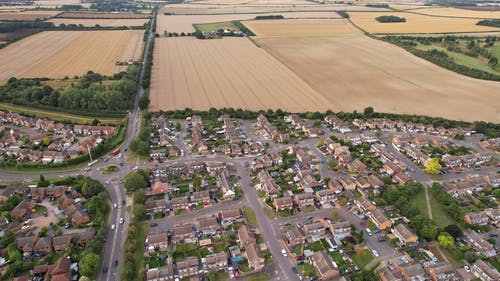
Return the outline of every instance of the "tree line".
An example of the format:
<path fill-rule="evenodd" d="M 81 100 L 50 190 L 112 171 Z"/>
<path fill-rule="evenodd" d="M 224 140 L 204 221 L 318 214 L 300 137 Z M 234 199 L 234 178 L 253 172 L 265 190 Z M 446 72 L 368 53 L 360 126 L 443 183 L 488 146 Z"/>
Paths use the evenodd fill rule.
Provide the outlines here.
<path fill-rule="evenodd" d="M 403 22 L 406 22 L 406 20 L 405 18 L 392 15 L 383 15 L 385 16 L 380 16 L 375 18 L 378 22 L 385 23 Z"/>

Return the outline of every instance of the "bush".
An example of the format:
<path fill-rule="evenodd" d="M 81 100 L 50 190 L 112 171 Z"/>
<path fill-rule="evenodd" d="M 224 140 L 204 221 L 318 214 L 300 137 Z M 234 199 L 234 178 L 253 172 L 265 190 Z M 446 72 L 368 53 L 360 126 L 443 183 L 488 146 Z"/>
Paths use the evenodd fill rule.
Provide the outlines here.
<path fill-rule="evenodd" d="M 385 16 L 380 16 L 375 18 L 378 22 L 383 23 L 389 23 L 402 22 L 406 22 L 406 19 L 401 17 L 390 15 L 389 16 L 383 15 Z"/>

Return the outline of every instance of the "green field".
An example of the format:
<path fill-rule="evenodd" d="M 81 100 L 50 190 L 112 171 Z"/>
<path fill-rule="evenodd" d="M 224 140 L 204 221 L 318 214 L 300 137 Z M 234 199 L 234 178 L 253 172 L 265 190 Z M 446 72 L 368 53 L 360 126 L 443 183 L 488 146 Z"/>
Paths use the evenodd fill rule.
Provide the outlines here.
<path fill-rule="evenodd" d="M 430 205 L 432 210 L 433 219 L 439 227 L 444 227 L 450 224 L 454 223 L 452 219 L 450 219 L 441 205 L 432 195 L 429 190 Z M 429 218 L 429 215 L 425 197 L 425 191 L 422 189 L 412 200 L 421 213 Z"/>
<path fill-rule="evenodd" d="M 37 109 L 16 105 L 4 103 L 0 103 L 0 110 L 9 111 L 27 115 L 34 116 L 41 118 L 48 118 L 57 121 L 68 121 L 72 123 L 85 124 L 90 124 L 94 119 L 98 119 L 103 124 L 115 125 L 123 123 L 124 119 L 122 118 L 100 118 L 88 117 L 76 115 L 60 112 L 48 111 Z"/>
<path fill-rule="evenodd" d="M 449 57 L 452 58 L 455 63 L 469 67 L 475 69 L 481 70 L 489 73 L 496 74 L 500 74 L 499 70 L 500 66 L 497 66 L 496 70 L 488 66 L 487 61 L 484 61 L 478 58 L 471 57 L 466 55 L 454 52 L 451 52 L 440 46 L 428 45 L 417 43 L 416 48 L 422 50 L 427 51 L 435 49 L 446 52 Z M 496 53 L 500 53 L 500 47 L 498 45 L 493 48 L 497 48 Z"/>
<path fill-rule="evenodd" d="M 211 23 L 203 24 L 195 24 L 193 25 L 195 29 L 195 30 L 203 32 L 209 32 L 216 31 L 222 29 L 226 29 L 235 30 L 239 29 L 230 21 L 226 22 Z"/>
<path fill-rule="evenodd" d="M 500 61 L 500 44 L 497 44 L 492 47 L 490 51 L 491 51 L 492 55 L 499 59 Z M 495 66 L 495 70 L 499 72 L 500 72 L 500 63 L 499 63 Z"/>
<path fill-rule="evenodd" d="M 355 264 L 361 269 L 363 268 L 374 258 L 370 251 L 366 249 L 362 249 L 364 250 L 358 250 L 356 253 L 351 256 Z"/>
<path fill-rule="evenodd" d="M 247 223 L 254 226 L 258 226 L 258 224 L 255 212 L 249 207 L 243 207 L 243 210 L 245 217 Z"/>

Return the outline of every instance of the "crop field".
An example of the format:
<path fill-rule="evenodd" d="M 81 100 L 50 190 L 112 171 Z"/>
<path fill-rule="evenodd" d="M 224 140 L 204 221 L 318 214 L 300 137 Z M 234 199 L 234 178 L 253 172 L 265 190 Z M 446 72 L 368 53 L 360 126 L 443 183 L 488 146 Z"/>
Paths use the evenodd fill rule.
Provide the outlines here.
<path fill-rule="evenodd" d="M 248 20 L 253 19 L 258 16 L 263 14 L 235 14 L 201 15 L 170 15 L 170 16 L 159 14 L 157 22 L 157 29 L 159 34 L 164 34 L 165 31 L 169 32 L 186 33 L 195 32 L 193 25 L 194 24 L 217 23 L 235 20 Z M 291 13 L 278 13 L 287 18 L 339 18 L 338 14 L 334 12 L 295 12 Z"/>
<path fill-rule="evenodd" d="M 196 4 L 197 2 L 191 3 L 173 4 L 165 6 L 161 9 L 161 14 L 168 12 L 178 15 L 187 14 L 185 15 L 196 14 L 232 14 L 255 13 L 266 13 L 289 12 L 323 12 L 343 10 L 354 11 L 388 11 L 388 9 L 372 8 L 364 6 L 360 6 L 343 4 L 322 4 L 310 3 L 306 5 L 301 5 L 279 4 L 273 5 L 272 2 L 269 4 L 252 4 L 252 3 L 241 5 L 204 5 Z"/>
<path fill-rule="evenodd" d="M 334 109 L 333 104 L 317 93 L 301 79 L 262 49 L 258 47 L 246 38 L 238 38 L 230 37 L 222 39 L 206 40 L 198 40 L 192 37 L 179 37 L 175 38 L 156 38 L 150 96 L 151 102 L 150 109 L 154 111 L 160 110 L 183 109 L 187 107 L 194 109 L 206 110 L 212 107 L 218 108 L 229 107 L 254 110 L 265 109 L 280 109 L 294 111 L 323 111 L 327 109 Z"/>
<path fill-rule="evenodd" d="M 349 14 L 351 19 L 355 24 L 369 33 L 382 34 L 424 33 L 449 33 L 472 32 L 499 31 L 499 28 L 484 26 L 477 26 L 478 19 L 442 17 L 429 16 L 411 13 L 401 12 L 351 12 Z M 384 15 L 392 15 L 405 18 L 407 22 L 389 23 L 380 23 L 375 18 Z"/>
<path fill-rule="evenodd" d="M 149 18 L 149 14 L 144 14 L 122 13 L 80 13 L 70 12 L 66 12 L 56 16 L 59 18 L 68 18 L 89 19 L 142 19 Z"/>
<path fill-rule="evenodd" d="M 22 20 L 31 20 L 44 19 L 49 18 L 56 15 L 60 13 L 59 11 L 25 11 L 21 12 L 0 12 L 0 21 Z"/>
<path fill-rule="evenodd" d="M 54 18 L 47 21 L 55 23 L 53 24 L 57 26 L 61 24 L 67 24 L 65 25 L 71 24 L 87 26 L 93 26 L 97 25 L 107 27 L 133 26 L 142 26 L 150 20 L 148 19 L 85 19 L 63 18 Z"/>
<path fill-rule="evenodd" d="M 258 44 L 290 69 L 338 109 L 344 111 L 361 110 L 370 105 L 380 112 L 409 113 L 471 121 L 476 120 L 500 121 L 500 95 L 500 83 L 474 79 L 449 71 L 417 57 L 396 46 L 362 35 L 351 36 L 313 37 L 276 37 L 255 39 Z"/>
<path fill-rule="evenodd" d="M 59 7 L 63 5 L 80 5 L 85 8 L 89 8 L 91 4 L 92 3 L 84 3 L 83 4 L 81 0 L 35 0 L 33 6 L 38 6 L 46 8 L 54 8 Z"/>
<path fill-rule="evenodd" d="M 246 21 L 242 23 L 258 36 L 266 37 L 273 36 L 326 36 L 337 35 L 358 34 L 362 33 L 345 19 L 291 19 L 289 20 L 262 20 Z"/>
<path fill-rule="evenodd" d="M 81 75 L 91 70 L 108 76 L 125 69 L 127 66 L 115 66 L 116 61 L 125 61 L 141 59 L 143 30 L 121 30 L 119 31 L 48 31 L 37 34 L 16 42 L 0 50 L 0 84 L 4 82 L 11 77 L 37 77 L 60 78 L 67 76 Z"/>
<path fill-rule="evenodd" d="M 476 18 L 480 19 L 495 18 L 500 18 L 500 11 L 484 11 L 472 10 L 462 9 L 447 7 L 446 8 L 442 7 L 437 8 L 430 8 L 414 10 L 413 12 L 421 14 L 448 17 L 455 17 Z"/>

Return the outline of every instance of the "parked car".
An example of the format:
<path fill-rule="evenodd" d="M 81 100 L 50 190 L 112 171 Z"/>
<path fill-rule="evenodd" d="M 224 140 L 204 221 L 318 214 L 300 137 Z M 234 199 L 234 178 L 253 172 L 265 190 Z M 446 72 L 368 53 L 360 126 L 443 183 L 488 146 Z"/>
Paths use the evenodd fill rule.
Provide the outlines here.
<path fill-rule="evenodd" d="M 313 216 L 307 216 L 306 219 L 308 220 L 312 220 L 313 218 Z"/>
<path fill-rule="evenodd" d="M 151 223 L 150 227 L 151 225 L 151 227 L 155 227 L 159 225 L 156 223 Z"/>
<path fill-rule="evenodd" d="M 117 267 L 118 265 L 118 260 L 115 260 L 114 262 L 114 266 Z"/>
<path fill-rule="evenodd" d="M 465 265 L 464 268 L 466 272 L 470 272 L 471 270 L 470 266 L 469 265 Z"/>
<path fill-rule="evenodd" d="M 284 257 L 285 256 L 286 258 L 287 254 L 287 253 L 285 249 L 282 249 L 281 251 Z"/>
<path fill-rule="evenodd" d="M 372 250 L 372 254 L 376 257 L 379 257 L 379 253 L 375 250 Z"/>
<path fill-rule="evenodd" d="M 114 223 L 111 227 L 112 230 L 115 230 L 116 227 Z"/>
<path fill-rule="evenodd" d="M 299 270 L 295 267 L 292 267 L 292 272 L 295 274 L 299 274 Z"/>
<path fill-rule="evenodd" d="M 374 234 L 378 234 L 382 231 L 381 230 L 377 228 L 377 230 L 376 228 L 373 232 Z"/>
<path fill-rule="evenodd" d="M 378 240 L 379 242 L 383 242 L 387 240 L 386 239 L 385 237 L 379 237 Z"/>
<path fill-rule="evenodd" d="M 124 219 L 122 218 L 120 218 L 120 224 L 123 224 L 124 223 Z"/>

